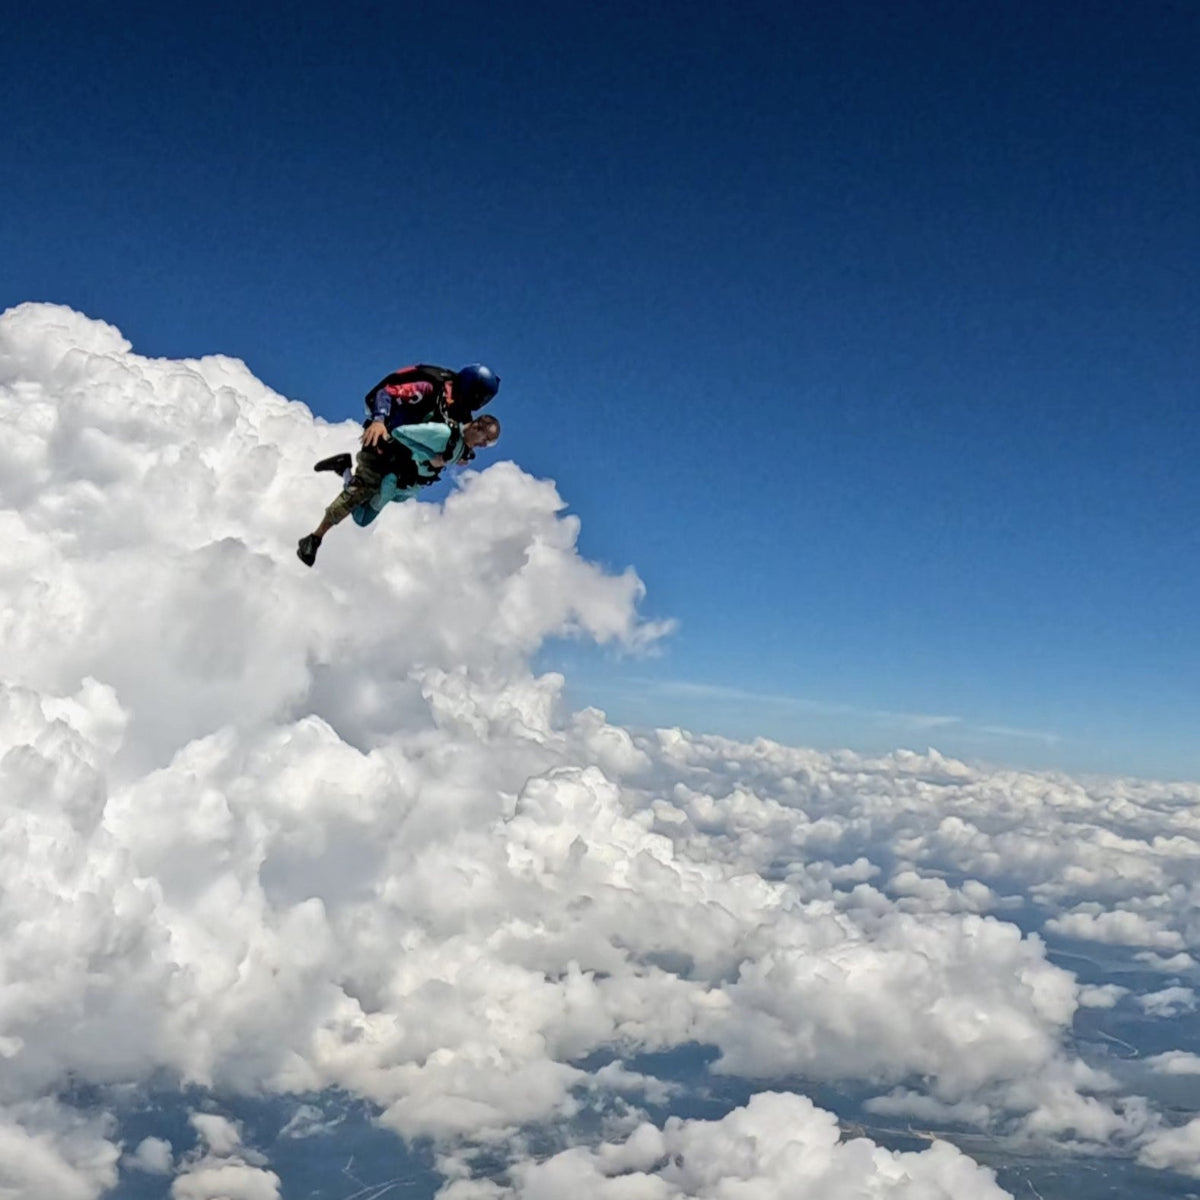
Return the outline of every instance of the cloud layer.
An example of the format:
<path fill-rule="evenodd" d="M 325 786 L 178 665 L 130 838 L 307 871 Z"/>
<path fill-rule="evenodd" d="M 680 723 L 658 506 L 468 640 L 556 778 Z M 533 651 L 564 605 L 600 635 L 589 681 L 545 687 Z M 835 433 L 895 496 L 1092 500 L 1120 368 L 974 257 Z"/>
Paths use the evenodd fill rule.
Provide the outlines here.
<path fill-rule="evenodd" d="M 309 572 L 293 552 L 330 497 L 313 460 L 351 445 L 357 428 L 320 422 L 228 359 L 145 360 L 113 328 L 57 306 L 24 305 L 0 317 L 0 841 L 0 1193 L 98 1197 L 123 1170 L 174 1170 L 173 1196 L 275 1196 L 279 1180 L 229 1129 L 199 1117 L 193 1152 L 154 1142 L 119 1147 L 107 1116 L 64 1103 L 65 1083 L 120 1084 L 166 1079 L 228 1091 L 316 1092 L 335 1086 L 372 1102 L 392 1129 L 442 1145 L 450 1198 L 559 1195 L 717 1196 L 733 1177 L 764 1199 L 805 1178 L 825 1196 L 1002 1196 L 991 1176 L 944 1142 L 900 1156 L 862 1139 L 839 1141 L 833 1115 L 776 1088 L 851 1083 L 871 1090 L 873 1111 L 1043 1144 L 1101 1147 L 1164 1169 L 1195 1170 L 1194 1138 L 1074 1046 L 1080 1006 L 1169 1016 L 1194 1006 L 1200 787 L 976 770 L 933 753 L 871 759 L 612 726 L 599 711 L 566 712 L 559 676 L 534 674 L 531 659 L 548 638 L 577 636 L 636 649 L 666 632 L 639 620 L 640 580 L 586 562 L 556 489 L 504 461 L 465 475 L 445 503 L 396 505 L 370 530 L 338 528 Z M 665 1085 L 614 1060 L 697 1043 L 717 1048 L 714 1071 L 762 1082 L 762 1093 L 718 1122 L 644 1122 Z M 1141 995 L 1082 981 L 1049 959 L 1044 936 L 1143 956 L 1161 979 Z M 608 1113 L 604 1135 L 537 1163 L 520 1151 L 522 1131 L 557 1127 L 569 1142 L 587 1110 Z M 487 1145 L 512 1157 L 506 1179 L 476 1178 L 470 1148 Z"/>

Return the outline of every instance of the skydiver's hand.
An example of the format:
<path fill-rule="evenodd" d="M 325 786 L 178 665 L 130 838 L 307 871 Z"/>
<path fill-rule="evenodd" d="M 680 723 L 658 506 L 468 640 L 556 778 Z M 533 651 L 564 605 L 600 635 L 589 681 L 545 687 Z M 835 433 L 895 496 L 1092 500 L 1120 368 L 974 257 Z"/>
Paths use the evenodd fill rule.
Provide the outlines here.
<path fill-rule="evenodd" d="M 386 426 L 383 421 L 373 421 L 362 434 L 362 443 L 364 447 L 372 447 L 387 439 L 388 433 Z"/>

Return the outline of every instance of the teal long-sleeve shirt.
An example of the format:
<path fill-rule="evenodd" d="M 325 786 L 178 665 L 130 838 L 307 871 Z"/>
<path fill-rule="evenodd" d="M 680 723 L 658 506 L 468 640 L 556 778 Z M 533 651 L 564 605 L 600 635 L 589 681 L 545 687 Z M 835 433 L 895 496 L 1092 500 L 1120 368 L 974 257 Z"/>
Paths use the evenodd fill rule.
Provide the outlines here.
<path fill-rule="evenodd" d="M 431 465 L 434 458 L 443 456 L 443 465 L 448 465 L 461 459 L 466 447 L 461 437 L 454 439 L 451 427 L 443 422 L 428 422 L 398 426 L 391 431 L 390 437 L 410 451 L 421 477 L 432 478 L 438 469 Z M 447 456 L 447 449 L 453 439 L 456 444 Z"/>
<path fill-rule="evenodd" d="M 433 465 L 433 459 L 442 456 L 442 466 L 461 461 L 467 447 L 461 436 L 455 437 L 451 427 L 441 422 L 429 422 L 395 427 L 389 435 L 410 453 L 422 480 L 433 480 L 439 468 Z M 354 521 L 361 526 L 369 525 L 389 502 L 402 502 L 416 495 L 424 484 L 420 482 L 401 489 L 395 473 L 384 477 L 378 494 L 354 510 Z"/>

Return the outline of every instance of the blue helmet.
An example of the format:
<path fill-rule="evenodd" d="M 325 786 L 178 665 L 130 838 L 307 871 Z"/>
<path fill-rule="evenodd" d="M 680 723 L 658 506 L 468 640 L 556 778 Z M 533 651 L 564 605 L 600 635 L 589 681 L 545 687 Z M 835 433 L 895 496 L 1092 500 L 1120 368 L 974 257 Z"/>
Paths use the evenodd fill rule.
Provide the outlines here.
<path fill-rule="evenodd" d="M 472 410 L 483 407 L 498 393 L 501 379 L 488 367 L 479 363 L 466 365 L 456 374 L 454 391 L 456 400 L 461 400 Z"/>

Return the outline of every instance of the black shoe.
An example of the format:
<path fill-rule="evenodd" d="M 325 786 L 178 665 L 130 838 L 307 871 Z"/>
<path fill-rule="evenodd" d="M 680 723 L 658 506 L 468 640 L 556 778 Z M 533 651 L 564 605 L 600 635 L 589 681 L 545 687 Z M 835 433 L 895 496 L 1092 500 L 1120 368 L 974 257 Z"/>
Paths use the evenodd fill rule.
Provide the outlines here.
<path fill-rule="evenodd" d="M 314 564 L 316 556 L 322 540 L 315 534 L 309 534 L 299 540 L 297 552 L 298 556 L 303 563 L 311 568 Z"/>
<path fill-rule="evenodd" d="M 327 471 L 335 472 L 341 475 L 352 466 L 352 459 L 350 453 L 342 453 L 321 460 L 314 465 L 314 470 L 318 472 Z"/>

